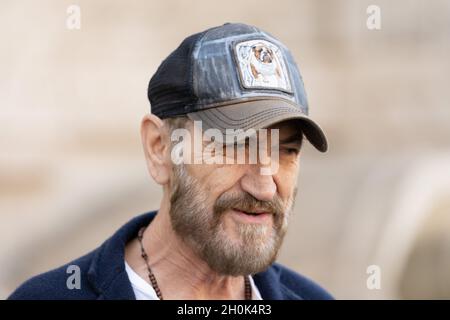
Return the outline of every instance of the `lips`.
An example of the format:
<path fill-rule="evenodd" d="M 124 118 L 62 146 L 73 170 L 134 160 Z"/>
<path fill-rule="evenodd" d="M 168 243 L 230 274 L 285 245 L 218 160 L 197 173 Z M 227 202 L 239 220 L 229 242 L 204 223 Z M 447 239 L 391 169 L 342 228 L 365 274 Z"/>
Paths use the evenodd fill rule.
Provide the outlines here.
<path fill-rule="evenodd" d="M 263 214 L 270 214 L 270 212 L 265 211 L 261 210 L 257 210 L 247 211 L 241 209 L 235 208 L 233 208 L 233 210 L 247 215 L 256 216 Z"/>
<path fill-rule="evenodd" d="M 271 222 L 272 213 L 267 211 L 259 210 L 245 211 L 241 209 L 236 208 L 232 208 L 233 216 L 239 220 L 239 221 L 247 223 L 269 223 L 270 220 Z"/>

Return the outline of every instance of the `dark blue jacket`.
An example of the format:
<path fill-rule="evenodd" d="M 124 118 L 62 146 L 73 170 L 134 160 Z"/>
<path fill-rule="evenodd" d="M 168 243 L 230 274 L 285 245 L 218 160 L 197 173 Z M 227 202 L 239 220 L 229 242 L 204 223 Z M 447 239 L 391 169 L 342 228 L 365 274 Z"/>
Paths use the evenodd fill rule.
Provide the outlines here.
<path fill-rule="evenodd" d="M 151 212 L 140 216 L 136 217 L 119 229 L 112 237 L 107 240 L 98 248 L 84 256 L 73 261 L 61 267 L 34 277 L 27 281 L 12 293 L 9 299 L 136 299 L 125 269 L 124 262 L 124 251 L 126 243 L 137 235 L 138 230 L 143 226 L 149 224 L 157 212 Z M 263 299 L 267 300 L 292 299 L 333 299 L 327 292 L 307 278 L 274 262 L 266 271 L 254 275 L 254 281 L 260 292 Z M 81 273 L 81 289 L 68 289 L 66 282 L 73 272 L 67 271 L 70 264 L 79 266 Z"/>

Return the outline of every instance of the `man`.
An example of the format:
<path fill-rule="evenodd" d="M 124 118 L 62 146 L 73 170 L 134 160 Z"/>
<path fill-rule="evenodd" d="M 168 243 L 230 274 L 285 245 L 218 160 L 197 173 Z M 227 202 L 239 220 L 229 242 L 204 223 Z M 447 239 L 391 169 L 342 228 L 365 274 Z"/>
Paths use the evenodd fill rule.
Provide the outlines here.
<path fill-rule="evenodd" d="M 11 295 L 11 299 L 328 299 L 330 295 L 310 280 L 274 262 L 283 240 L 295 197 L 301 145 L 304 136 L 320 151 L 325 152 L 327 148 L 326 138 L 318 125 L 308 117 L 308 106 L 301 76 L 288 49 L 276 39 L 255 27 L 242 24 L 226 24 L 188 37 L 162 63 L 150 81 L 148 94 L 153 113 L 144 117 L 141 126 L 141 135 L 148 169 L 152 177 L 164 189 L 160 209 L 134 218 L 96 250 L 64 266 L 33 278 L 22 285 Z M 80 267 L 80 288 L 67 288 L 68 266 Z"/>

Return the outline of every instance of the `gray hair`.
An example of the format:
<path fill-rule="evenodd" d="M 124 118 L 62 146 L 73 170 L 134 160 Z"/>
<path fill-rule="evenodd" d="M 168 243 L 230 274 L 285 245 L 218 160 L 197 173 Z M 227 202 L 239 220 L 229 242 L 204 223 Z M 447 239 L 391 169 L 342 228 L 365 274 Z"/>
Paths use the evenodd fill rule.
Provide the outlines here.
<path fill-rule="evenodd" d="M 170 135 L 175 129 L 186 128 L 188 122 L 189 123 L 191 120 L 186 116 L 176 116 L 174 117 L 166 118 L 162 120 L 165 127 L 166 126 L 167 128 Z"/>

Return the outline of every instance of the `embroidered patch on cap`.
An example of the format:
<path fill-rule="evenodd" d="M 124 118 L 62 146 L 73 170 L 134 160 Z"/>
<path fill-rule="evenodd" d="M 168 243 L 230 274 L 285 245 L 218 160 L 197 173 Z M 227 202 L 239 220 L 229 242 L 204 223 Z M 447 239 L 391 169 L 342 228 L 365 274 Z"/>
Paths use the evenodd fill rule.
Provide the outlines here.
<path fill-rule="evenodd" d="M 265 40 L 250 40 L 235 44 L 235 54 L 241 83 L 244 88 L 276 89 L 292 93 L 291 85 L 289 79 L 285 63 L 280 49 L 272 43 Z"/>

